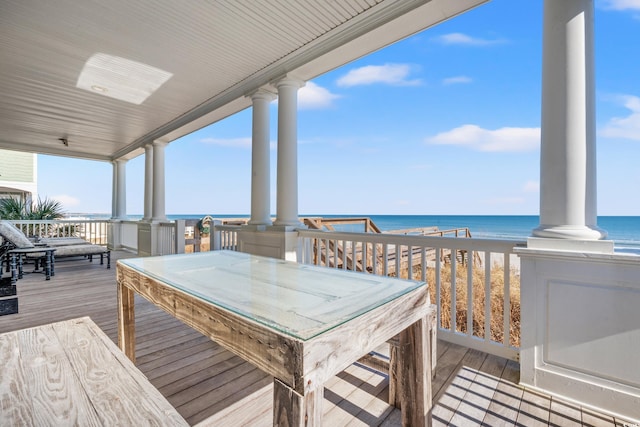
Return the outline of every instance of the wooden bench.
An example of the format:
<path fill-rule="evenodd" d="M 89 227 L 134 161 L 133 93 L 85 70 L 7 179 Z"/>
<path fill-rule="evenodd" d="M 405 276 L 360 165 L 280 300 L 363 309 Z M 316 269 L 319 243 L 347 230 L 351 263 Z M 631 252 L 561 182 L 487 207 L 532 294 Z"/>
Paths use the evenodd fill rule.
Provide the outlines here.
<path fill-rule="evenodd" d="M 128 425 L 189 426 L 186 422 L 161 394 L 90 318 L 86 317 L 0 334 L 0 425 L 38 426 L 47 425 L 56 426 L 70 425 L 95 426 Z"/>

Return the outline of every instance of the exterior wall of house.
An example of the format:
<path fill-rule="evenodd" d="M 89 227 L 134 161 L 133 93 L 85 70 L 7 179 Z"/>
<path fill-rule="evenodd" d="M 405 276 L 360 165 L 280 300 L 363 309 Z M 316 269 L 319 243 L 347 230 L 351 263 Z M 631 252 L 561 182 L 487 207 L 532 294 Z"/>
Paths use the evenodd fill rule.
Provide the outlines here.
<path fill-rule="evenodd" d="M 24 201 L 28 201 L 37 196 L 37 155 L 32 153 L 28 153 L 5 150 L 0 150 L 0 198 L 11 197 L 18 198 Z"/>
<path fill-rule="evenodd" d="M 640 421 L 640 371 L 637 366 L 640 353 L 640 268 L 637 256 L 630 254 L 612 254 L 526 249 L 518 249 L 521 260 L 521 383 L 560 397 L 573 400 L 613 414 Z"/>

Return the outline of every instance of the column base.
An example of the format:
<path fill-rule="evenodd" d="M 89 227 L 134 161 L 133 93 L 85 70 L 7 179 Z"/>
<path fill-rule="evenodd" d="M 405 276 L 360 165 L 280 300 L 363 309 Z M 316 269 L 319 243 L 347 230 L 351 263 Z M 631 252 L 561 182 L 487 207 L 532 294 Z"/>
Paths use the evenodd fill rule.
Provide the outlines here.
<path fill-rule="evenodd" d="M 242 229 L 246 231 L 265 231 L 268 227 L 272 226 L 270 224 L 258 223 L 252 223 L 250 222 L 242 226 Z"/>
<path fill-rule="evenodd" d="M 584 252 L 610 254 L 614 252 L 614 242 L 610 240 L 588 240 L 578 239 L 556 238 L 551 238 L 529 237 L 527 240 L 527 249 L 533 249 L 556 250 L 561 251 Z"/>
<path fill-rule="evenodd" d="M 607 237 L 607 232 L 595 226 L 565 225 L 552 225 L 542 224 L 532 231 L 532 236 L 536 237 L 558 239 L 585 240 L 600 240 Z"/>

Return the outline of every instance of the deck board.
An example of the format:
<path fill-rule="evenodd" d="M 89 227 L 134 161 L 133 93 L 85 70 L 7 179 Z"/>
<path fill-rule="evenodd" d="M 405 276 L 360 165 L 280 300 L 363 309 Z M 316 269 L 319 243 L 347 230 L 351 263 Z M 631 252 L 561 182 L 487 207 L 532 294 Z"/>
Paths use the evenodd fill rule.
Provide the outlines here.
<path fill-rule="evenodd" d="M 272 420 L 272 378 L 141 298 L 136 296 L 136 344 L 137 366 L 190 424 L 202 427 L 226 425 L 269 426 Z M 515 362 L 449 343 L 438 342 L 438 364 L 433 384 L 433 425 L 535 425 L 612 427 L 626 423 L 622 420 L 533 392 L 519 385 L 519 365 Z M 19 314 L 0 316 L 0 333 L 89 315 L 113 342 L 117 341 L 117 318 L 115 272 L 116 259 L 133 255 L 115 250 L 112 254 L 112 269 L 81 259 L 56 262 L 56 276 L 46 282 L 42 274 L 28 274 L 18 282 Z M 400 412 L 388 405 L 388 379 L 386 375 L 355 363 L 328 382 L 324 392 L 324 406 L 325 426 L 378 426 L 395 427 L 400 425 Z"/>

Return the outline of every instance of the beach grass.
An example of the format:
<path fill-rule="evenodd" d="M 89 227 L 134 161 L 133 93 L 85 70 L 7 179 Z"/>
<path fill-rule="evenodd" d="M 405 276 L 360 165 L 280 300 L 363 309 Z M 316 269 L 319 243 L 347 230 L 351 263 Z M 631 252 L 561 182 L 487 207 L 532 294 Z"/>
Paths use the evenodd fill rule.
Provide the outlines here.
<path fill-rule="evenodd" d="M 505 280 L 505 271 L 503 266 L 495 262 L 490 269 L 490 332 L 489 336 L 492 341 L 503 342 L 504 338 Z M 472 319 L 473 335 L 479 337 L 485 337 L 485 267 L 480 265 L 474 265 L 472 269 Z M 520 277 L 518 268 L 511 267 L 509 273 L 509 303 L 510 307 L 509 338 L 509 346 L 520 347 Z M 456 268 L 455 289 L 456 302 L 455 319 L 457 332 L 467 333 L 467 322 L 468 316 L 467 301 L 468 291 L 467 280 L 468 266 L 458 264 Z M 451 305 L 452 287 L 451 264 L 442 264 L 440 271 L 440 303 L 441 311 L 440 326 L 445 329 L 451 329 L 452 324 Z M 437 303 L 436 294 L 436 270 L 430 267 L 427 271 L 427 282 L 432 303 Z M 420 269 L 416 268 L 413 275 L 414 280 L 420 280 Z"/>

